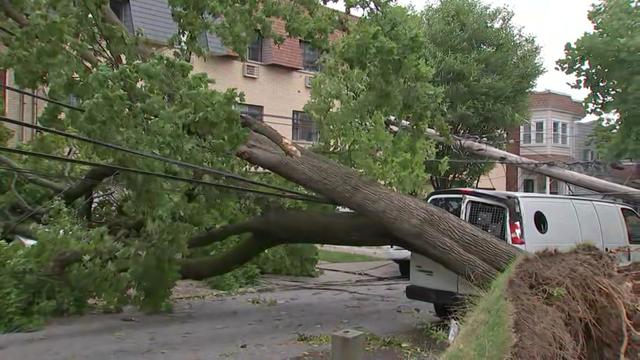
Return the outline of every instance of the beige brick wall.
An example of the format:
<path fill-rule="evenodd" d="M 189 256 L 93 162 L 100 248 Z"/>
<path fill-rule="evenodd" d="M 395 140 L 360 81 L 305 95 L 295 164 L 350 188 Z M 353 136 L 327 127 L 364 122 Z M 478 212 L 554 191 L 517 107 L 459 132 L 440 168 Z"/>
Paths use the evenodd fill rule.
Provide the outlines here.
<path fill-rule="evenodd" d="M 214 82 L 211 87 L 220 90 L 234 88 L 245 94 L 245 103 L 264 107 L 264 121 L 290 139 L 292 135 L 292 123 L 291 119 L 293 111 L 301 111 L 310 98 L 310 89 L 305 86 L 305 77 L 314 75 L 312 73 L 284 68 L 279 66 L 256 64 L 259 68 L 259 75 L 257 79 L 243 76 L 243 63 L 235 58 L 227 57 L 209 57 L 205 59 L 195 58 L 192 62 L 196 73 L 205 72 Z M 269 115 L 274 115 L 286 117 L 286 119 L 270 117 Z"/>
<path fill-rule="evenodd" d="M 23 95 L 7 89 L 6 93 L 5 116 L 12 119 L 35 124 L 38 116 L 47 104 L 43 101 L 35 99 L 27 95 Z M 7 127 L 13 131 L 13 137 L 8 144 L 12 145 L 17 143 L 28 142 L 34 137 L 35 130 L 24 127 L 4 123 L 3 125 Z M 17 87 L 14 81 L 14 72 L 8 69 L 6 77 L 6 83 L 8 86 Z"/>
<path fill-rule="evenodd" d="M 492 170 L 488 174 L 481 176 L 480 181 L 478 187 L 483 188 L 493 188 L 499 191 L 506 191 L 506 165 L 500 164 L 496 164 Z"/>

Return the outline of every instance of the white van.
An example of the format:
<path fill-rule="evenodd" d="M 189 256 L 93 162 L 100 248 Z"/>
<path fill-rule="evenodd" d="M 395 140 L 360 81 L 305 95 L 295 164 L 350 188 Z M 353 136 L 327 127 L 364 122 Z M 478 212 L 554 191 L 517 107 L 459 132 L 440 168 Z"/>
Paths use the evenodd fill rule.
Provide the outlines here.
<path fill-rule="evenodd" d="M 554 195 L 492 191 L 473 189 L 452 189 L 432 192 L 426 200 L 431 204 L 441 208 L 519 248 L 531 252 L 536 252 L 545 249 L 569 250 L 581 243 L 590 243 L 606 251 L 615 250 L 621 263 L 640 261 L 640 219 L 635 211 L 625 204 L 593 199 Z M 430 259 L 412 252 L 410 263 L 410 284 L 406 289 L 407 298 L 433 303 L 437 316 L 444 317 L 450 315 L 452 306 L 466 294 L 472 294 L 475 290 L 469 282 Z"/>

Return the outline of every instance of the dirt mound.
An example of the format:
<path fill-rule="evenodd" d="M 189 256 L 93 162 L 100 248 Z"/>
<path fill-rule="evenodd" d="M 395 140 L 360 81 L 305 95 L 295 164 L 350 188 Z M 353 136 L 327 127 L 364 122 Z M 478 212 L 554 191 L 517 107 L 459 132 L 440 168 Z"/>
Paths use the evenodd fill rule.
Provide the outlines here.
<path fill-rule="evenodd" d="M 638 298 L 632 291 L 633 277 L 639 273 L 636 267 L 618 270 L 612 258 L 592 247 L 582 247 L 570 253 L 542 252 L 524 259 L 518 263 L 507 287 L 507 295 L 513 307 L 514 342 L 512 346 L 511 358 L 518 359 L 608 359 L 640 359 L 640 334 L 636 329 L 640 329 L 640 312 Z"/>

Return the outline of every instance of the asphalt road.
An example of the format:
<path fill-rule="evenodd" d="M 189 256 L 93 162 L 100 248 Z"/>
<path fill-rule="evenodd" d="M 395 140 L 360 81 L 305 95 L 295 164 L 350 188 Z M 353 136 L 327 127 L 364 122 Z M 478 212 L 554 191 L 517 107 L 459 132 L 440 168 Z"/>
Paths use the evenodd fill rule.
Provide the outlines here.
<path fill-rule="evenodd" d="M 260 291 L 236 296 L 218 296 L 192 283 L 181 283 L 183 290 L 175 302 L 174 312 L 170 314 L 144 315 L 129 310 L 124 313 L 104 315 L 98 314 L 54 320 L 39 332 L 0 335 L 0 360 L 84 359 L 100 360 L 113 359 L 184 359 L 188 360 L 211 359 L 289 359 L 317 349 L 309 344 L 296 341 L 299 334 L 329 334 L 338 329 L 355 328 L 371 332 L 381 336 L 408 333 L 414 330 L 416 323 L 434 320 L 431 305 L 406 299 L 404 292 L 406 281 L 388 278 L 398 276 L 395 264 L 384 261 L 342 264 L 321 264 L 326 270 L 320 278 L 311 279 L 268 277 Z M 351 274 L 363 271 L 378 277 Z"/>

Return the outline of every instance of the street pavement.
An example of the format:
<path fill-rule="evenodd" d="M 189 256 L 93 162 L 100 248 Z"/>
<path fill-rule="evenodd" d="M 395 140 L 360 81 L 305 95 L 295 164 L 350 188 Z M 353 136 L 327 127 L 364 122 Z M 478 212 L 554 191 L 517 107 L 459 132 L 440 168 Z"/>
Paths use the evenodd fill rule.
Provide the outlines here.
<path fill-rule="evenodd" d="M 325 272 L 317 278 L 268 276 L 255 291 L 233 296 L 216 293 L 195 282 L 181 282 L 176 293 L 174 310 L 171 314 L 146 315 L 130 310 L 117 314 L 96 314 L 53 320 L 38 332 L 0 335 L 0 360 L 134 359 L 244 359 L 277 360 L 294 358 L 319 349 L 309 344 L 297 341 L 299 334 L 312 335 L 329 335 L 338 329 L 355 328 L 382 336 L 404 334 L 414 331 L 417 323 L 435 320 L 432 305 L 407 299 L 404 294 L 406 280 L 399 279 L 396 264 L 386 261 L 334 264 L 324 263 L 319 265 Z"/>

